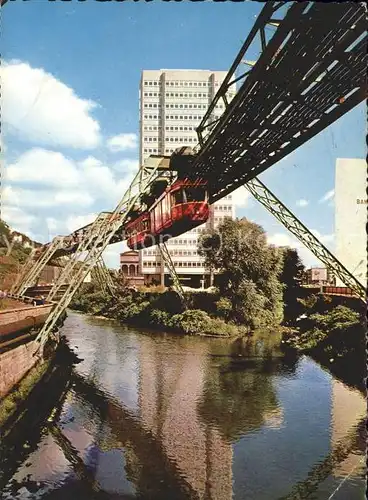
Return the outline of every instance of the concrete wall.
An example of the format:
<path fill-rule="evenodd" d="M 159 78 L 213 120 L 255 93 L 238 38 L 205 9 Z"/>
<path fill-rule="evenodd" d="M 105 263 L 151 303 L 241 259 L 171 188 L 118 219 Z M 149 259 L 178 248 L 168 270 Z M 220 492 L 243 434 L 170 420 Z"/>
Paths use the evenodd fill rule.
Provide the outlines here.
<path fill-rule="evenodd" d="M 13 309 L 0 311 L 0 341 L 6 335 L 15 333 L 22 330 L 43 324 L 52 309 L 53 305 L 51 304 L 45 304 L 45 305 L 25 307 L 17 309 Z"/>
<path fill-rule="evenodd" d="M 25 375 L 39 360 L 39 357 L 34 355 L 39 345 L 37 341 L 33 341 L 20 345 L 4 353 L 0 354 L 0 398 L 4 397 Z"/>
<path fill-rule="evenodd" d="M 336 160 L 335 195 L 335 223 L 336 245 L 336 256 L 356 278 L 359 281 L 365 286 L 367 282 L 367 264 L 366 243 L 367 201 L 366 185 L 367 172 L 366 161 L 361 159 L 347 159 L 345 158 Z M 336 286 L 343 285 L 338 279 Z"/>

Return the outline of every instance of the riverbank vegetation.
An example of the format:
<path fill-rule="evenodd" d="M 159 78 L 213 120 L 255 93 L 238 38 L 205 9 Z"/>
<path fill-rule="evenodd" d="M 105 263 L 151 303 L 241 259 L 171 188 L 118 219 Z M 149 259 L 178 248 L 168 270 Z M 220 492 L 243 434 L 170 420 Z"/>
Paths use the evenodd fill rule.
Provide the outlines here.
<path fill-rule="evenodd" d="M 118 320 L 118 321 L 142 327 L 171 331 L 193 335 L 201 335 L 222 336 L 226 337 L 243 335 L 249 331 L 246 327 L 225 321 L 220 313 L 216 311 L 217 294 L 197 293 L 186 293 L 186 300 L 189 308 L 185 309 L 184 305 L 175 291 L 153 292 L 137 291 L 129 289 L 124 289 L 117 291 L 116 296 L 112 297 L 106 293 L 101 291 L 93 284 L 85 284 L 72 301 L 71 307 L 79 311 Z"/>
<path fill-rule="evenodd" d="M 334 374 L 350 384 L 363 390 L 366 373 L 366 316 L 364 304 L 357 301 L 348 301 L 344 304 L 339 304 L 337 298 L 321 297 L 313 295 L 301 301 L 305 308 L 303 316 L 300 320 L 296 322 L 297 330 L 284 331 L 283 338 L 284 345 L 300 353 L 308 354 L 329 368 Z"/>
<path fill-rule="evenodd" d="M 218 274 L 217 286 L 220 298 L 216 308 L 225 318 L 238 324 L 242 324 L 253 330 L 255 328 L 280 324 L 283 318 L 283 307 L 282 302 L 283 292 L 280 276 L 282 270 L 283 260 L 282 252 L 274 246 L 268 244 L 265 231 L 258 225 L 244 218 L 233 220 L 229 218 L 225 218 L 224 222 L 216 229 L 200 237 L 198 253 L 204 258 L 206 268 L 216 270 Z"/>
<path fill-rule="evenodd" d="M 280 330 L 280 324 L 284 332 L 283 345 L 287 349 L 311 355 L 325 364 L 333 363 L 336 368 L 350 363 L 364 367 L 364 351 L 365 313 L 359 301 L 338 297 L 332 298 L 314 295 L 301 285 L 305 269 L 296 251 L 289 248 L 277 248 L 267 243 L 266 234 L 262 228 L 244 218 L 234 220 L 225 218 L 224 222 L 217 228 L 200 237 L 198 251 L 204 259 L 206 268 L 216 272 L 216 283 L 211 292 L 186 292 L 186 308 L 175 292 L 156 287 L 133 291 L 122 285 L 114 298 L 101 291 L 96 284 L 86 284 L 75 297 L 71 306 L 77 310 L 97 315 L 101 315 L 139 326 L 173 331 L 193 335 L 242 336 L 258 329 Z"/>
<path fill-rule="evenodd" d="M 206 267 L 217 271 L 218 282 L 214 292 L 186 293 L 185 304 L 181 302 L 178 295 L 171 291 L 162 292 L 132 291 L 122 287 L 113 299 L 97 289 L 95 285 L 85 286 L 74 299 L 71 306 L 75 309 L 94 314 L 102 315 L 142 326 L 166 329 L 193 335 L 240 336 L 258 328 L 272 328 L 279 325 L 283 318 L 283 285 L 279 277 L 283 266 L 283 252 L 267 242 L 266 234 L 261 227 L 245 219 L 235 220 L 228 218 L 215 230 L 201 237 L 199 245 L 199 252 L 204 258 Z"/>

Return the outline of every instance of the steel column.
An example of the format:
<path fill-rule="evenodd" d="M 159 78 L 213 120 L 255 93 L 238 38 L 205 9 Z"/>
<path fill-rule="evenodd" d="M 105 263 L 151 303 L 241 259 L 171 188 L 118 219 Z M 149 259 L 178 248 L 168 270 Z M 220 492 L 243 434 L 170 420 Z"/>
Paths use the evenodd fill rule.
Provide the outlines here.
<path fill-rule="evenodd" d="M 245 187 L 265 208 L 295 236 L 322 262 L 331 270 L 333 274 L 341 280 L 347 287 L 351 288 L 362 301 L 366 302 L 366 291 L 364 287 L 346 268 L 307 228 L 258 178 L 255 178 L 247 183 Z"/>

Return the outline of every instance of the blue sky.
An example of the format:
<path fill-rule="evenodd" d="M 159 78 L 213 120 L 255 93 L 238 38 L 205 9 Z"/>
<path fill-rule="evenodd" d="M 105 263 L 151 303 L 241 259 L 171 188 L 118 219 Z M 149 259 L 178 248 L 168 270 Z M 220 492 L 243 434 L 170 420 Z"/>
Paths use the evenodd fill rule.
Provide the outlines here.
<path fill-rule="evenodd" d="M 8 2 L 2 10 L 2 54 L 5 74 L 2 109 L 5 180 L 3 187 L 2 216 L 14 227 L 41 241 L 47 241 L 56 234 L 65 234 L 89 221 L 98 211 L 113 209 L 137 165 L 138 153 L 136 137 L 138 133 L 138 88 L 142 69 L 178 68 L 228 70 L 262 7 L 258 2 L 233 3 L 191 2 L 78 2 L 32 0 L 28 2 Z M 333 198 L 335 161 L 337 157 L 365 157 L 364 105 L 361 105 L 261 176 L 262 181 L 312 229 L 318 232 L 327 246 L 333 250 L 334 214 Z M 237 215 L 244 215 L 264 226 L 273 242 L 280 244 L 295 242 L 262 206 L 249 198 L 237 207 Z M 108 264 L 115 267 L 120 246 L 115 246 L 106 255 Z M 109 138 L 121 136 L 120 146 L 116 152 L 109 145 Z M 308 253 L 301 249 L 301 254 L 308 264 L 316 263 Z"/>

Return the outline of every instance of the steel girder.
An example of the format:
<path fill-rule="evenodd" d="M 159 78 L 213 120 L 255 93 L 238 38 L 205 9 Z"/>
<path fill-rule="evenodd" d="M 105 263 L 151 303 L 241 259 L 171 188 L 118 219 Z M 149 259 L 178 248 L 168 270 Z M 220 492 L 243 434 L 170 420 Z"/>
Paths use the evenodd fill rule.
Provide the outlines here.
<path fill-rule="evenodd" d="M 165 242 L 162 242 L 157 245 L 158 247 L 164 264 L 168 269 L 170 273 L 175 291 L 177 292 L 183 303 L 186 307 L 186 300 L 185 296 L 184 291 L 180 282 L 180 280 L 176 272 L 175 266 L 172 260 L 168 249 Z"/>
<path fill-rule="evenodd" d="M 366 292 L 365 288 L 346 268 L 309 230 L 257 177 L 247 183 L 245 187 L 265 208 L 295 236 L 323 263 L 331 270 L 333 274 L 337 277 L 348 287 L 352 289 L 361 300 L 366 301 Z"/>
<path fill-rule="evenodd" d="M 257 29 L 252 31 L 198 129 L 200 148 L 189 175 L 193 178 L 205 178 L 210 182 L 211 201 L 216 201 L 265 170 L 314 136 L 366 98 L 366 66 L 367 62 L 366 45 L 367 40 L 365 11 L 363 6 L 352 2 L 333 3 L 307 2 L 292 2 L 273 37 L 268 42 L 262 34 L 266 26 L 271 24 L 274 13 L 282 9 L 282 4 L 273 7 L 268 1 L 261 14 Z M 261 55 L 250 71 L 243 75 L 244 82 L 231 102 L 227 104 L 226 95 L 230 84 L 238 80 L 233 77 L 257 32 L 261 34 Z M 210 123 L 215 104 L 221 99 L 225 101 L 226 110 L 217 123 Z M 202 136 L 206 128 L 211 133 L 206 137 Z"/>
<path fill-rule="evenodd" d="M 36 338 L 40 343 L 41 349 L 54 328 L 58 320 L 69 304 L 76 291 L 85 278 L 95 265 L 105 249 L 110 243 L 114 235 L 123 228 L 130 211 L 137 201 L 142 193 L 147 190 L 156 176 L 157 167 L 144 172 L 138 171 L 130 186 L 110 217 L 107 219 L 98 217 L 88 230 L 88 234 L 81 242 L 78 248 L 79 251 L 74 257 L 71 265 L 66 267 L 61 274 L 59 279 L 49 296 L 49 300 L 52 300 L 61 283 L 65 282 L 65 278 L 70 279 L 69 285 L 62 297 L 48 317 L 43 327 Z M 86 255 L 82 261 L 78 260 L 79 253 Z"/>
<path fill-rule="evenodd" d="M 329 3 L 311 2 L 267 2 L 198 128 L 199 145 L 196 149 L 197 156 L 188 176 L 192 178 L 204 178 L 208 180 L 211 193 L 210 202 L 216 201 L 268 168 L 311 138 L 361 102 L 366 96 L 366 38 L 364 6 L 351 2 Z M 65 245 L 54 255 L 74 253 L 79 247 L 75 244 L 67 244 L 67 239 L 89 230 L 87 226 L 65 238 Z M 260 56 L 256 62 L 249 63 L 242 59 L 253 49 L 252 45 L 258 38 L 260 45 Z M 218 121 L 213 122 L 212 117 L 216 105 L 220 99 L 224 101 L 226 110 Z M 239 81 L 243 82 L 234 99 L 229 103 L 226 96 L 228 89 Z M 252 69 L 236 77 L 236 72 L 244 62 Z M 152 156 L 149 161 L 167 162 L 168 158 L 158 159 Z M 118 232 L 111 241 L 115 243 L 122 240 Z M 268 38 L 266 29 L 275 30 L 273 36 Z M 203 134 L 206 130 L 210 133 L 206 138 Z"/>
<path fill-rule="evenodd" d="M 63 242 L 63 237 L 56 237 L 45 249 L 45 251 L 41 253 L 34 265 L 29 271 L 21 280 L 17 289 L 15 293 L 18 293 L 21 297 L 25 293 L 28 287 L 33 285 L 36 281 L 38 277 L 42 270 L 52 257 L 55 252 L 62 246 Z"/>
<path fill-rule="evenodd" d="M 115 285 L 111 276 L 110 272 L 106 266 L 102 256 L 98 260 L 94 269 L 96 277 L 104 291 L 108 290 L 113 297 L 115 294 Z"/>
<path fill-rule="evenodd" d="M 96 240 L 103 226 L 106 222 L 107 217 L 105 213 L 100 213 L 93 223 L 89 226 L 87 231 L 86 231 L 84 239 L 81 238 L 76 250 L 74 254 L 70 258 L 67 264 L 60 275 L 58 279 L 50 291 L 47 299 L 50 301 L 54 300 L 56 296 L 60 291 L 61 287 L 68 283 L 71 283 L 73 277 L 78 271 L 82 264 L 83 253 L 88 252 Z"/>

